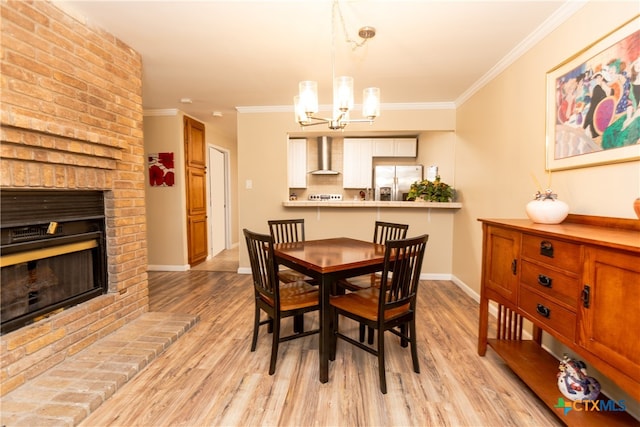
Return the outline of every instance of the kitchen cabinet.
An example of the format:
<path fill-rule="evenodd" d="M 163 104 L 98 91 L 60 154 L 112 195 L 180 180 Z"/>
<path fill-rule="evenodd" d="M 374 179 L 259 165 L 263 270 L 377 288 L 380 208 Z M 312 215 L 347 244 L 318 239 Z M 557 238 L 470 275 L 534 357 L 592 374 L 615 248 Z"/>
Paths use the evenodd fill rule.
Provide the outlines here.
<path fill-rule="evenodd" d="M 417 157 L 417 138 L 372 138 L 373 146 L 373 157 Z"/>
<path fill-rule="evenodd" d="M 373 183 L 372 174 L 374 157 L 416 157 L 417 153 L 417 138 L 345 138 L 343 152 L 343 188 L 354 188 L 358 189 L 371 188 Z"/>
<path fill-rule="evenodd" d="M 305 138 L 293 138 L 288 140 L 288 188 L 307 188 L 307 142 Z"/>
<path fill-rule="evenodd" d="M 590 366 L 605 375 L 634 398 L 640 400 L 640 341 L 636 338 L 640 326 L 640 312 L 636 309 L 640 297 L 640 222 L 635 220 L 578 215 L 570 215 L 563 223 L 555 225 L 535 224 L 528 220 L 507 219 L 501 220 L 481 219 L 483 230 L 483 251 L 478 350 L 482 357 L 490 346 L 524 382 L 568 425 L 612 425 L 638 422 L 623 411 L 570 411 L 566 414 L 556 406 L 561 395 L 556 383 L 559 361 L 541 347 L 542 333 L 549 334 L 569 348 Z M 493 339 L 489 337 L 489 301 L 497 303 L 497 322 Z M 522 338 L 523 319 L 530 321 L 534 327 L 531 341 Z"/>
<path fill-rule="evenodd" d="M 372 140 L 368 138 L 345 138 L 343 146 L 343 188 L 350 188 L 363 189 L 372 187 Z"/>
<path fill-rule="evenodd" d="M 282 203 L 284 207 L 297 208 L 319 208 L 323 207 L 332 209 L 337 208 L 342 208 L 350 210 L 354 208 L 358 209 L 363 208 L 391 209 L 396 210 L 398 209 L 423 210 L 430 212 L 431 208 L 442 211 L 455 211 L 462 208 L 462 204 L 455 202 L 422 202 L 400 201 L 380 201 L 370 200 L 366 201 L 356 200 L 332 200 L 297 200 L 293 201 L 287 200 Z"/>

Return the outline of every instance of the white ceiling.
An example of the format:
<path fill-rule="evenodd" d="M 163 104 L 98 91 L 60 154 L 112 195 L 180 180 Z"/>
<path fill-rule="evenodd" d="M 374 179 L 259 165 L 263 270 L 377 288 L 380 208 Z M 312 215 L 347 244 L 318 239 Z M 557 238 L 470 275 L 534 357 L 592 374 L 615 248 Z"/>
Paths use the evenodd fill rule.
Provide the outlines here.
<path fill-rule="evenodd" d="M 179 109 L 203 121 L 219 120 L 230 137 L 235 137 L 235 118 L 238 107 L 290 108 L 300 80 L 318 80 L 321 104 L 331 104 L 332 48 L 332 0 L 209 0 L 189 1 L 53 0 L 58 6 L 85 22 L 103 28 L 140 53 L 143 61 L 143 105 L 145 109 Z M 427 104 L 442 103 L 459 104 L 491 75 L 500 71 L 500 67 L 518 56 L 581 6 L 585 2 L 525 0 L 495 1 L 451 0 L 340 0 L 340 10 L 345 22 L 344 28 L 338 15 L 335 20 L 335 75 L 347 74 L 355 78 L 356 103 L 361 102 L 361 89 L 370 86 L 380 87 L 384 113 L 385 105 L 413 103 Z M 364 26 L 374 26 L 378 34 L 361 48 L 353 50 L 346 39 L 360 40 L 357 29 Z M 223 113 L 223 118 L 212 118 L 214 110 Z M 192 104 L 180 103 L 181 98 L 192 98 Z M 352 118 L 359 118 L 359 112 L 353 112 Z"/>

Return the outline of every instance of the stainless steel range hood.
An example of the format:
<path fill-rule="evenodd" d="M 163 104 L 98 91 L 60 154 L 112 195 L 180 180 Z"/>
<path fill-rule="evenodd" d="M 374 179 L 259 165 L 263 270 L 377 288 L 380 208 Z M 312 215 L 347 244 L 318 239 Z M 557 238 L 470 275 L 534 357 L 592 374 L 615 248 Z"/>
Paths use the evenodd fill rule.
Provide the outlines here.
<path fill-rule="evenodd" d="M 327 136 L 317 137 L 318 161 L 318 169 L 310 173 L 316 175 L 336 175 L 340 173 L 331 169 L 331 154 L 332 138 Z"/>

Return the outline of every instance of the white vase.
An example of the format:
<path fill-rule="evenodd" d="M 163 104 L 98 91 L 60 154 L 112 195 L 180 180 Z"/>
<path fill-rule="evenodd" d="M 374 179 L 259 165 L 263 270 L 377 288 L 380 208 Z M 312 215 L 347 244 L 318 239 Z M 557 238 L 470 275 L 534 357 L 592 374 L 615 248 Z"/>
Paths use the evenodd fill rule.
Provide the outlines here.
<path fill-rule="evenodd" d="M 526 211 L 527 215 L 533 222 L 543 224 L 559 224 L 566 218 L 569 212 L 569 206 L 564 202 L 556 199 L 548 198 L 543 199 L 538 199 L 530 201 L 526 206 Z"/>

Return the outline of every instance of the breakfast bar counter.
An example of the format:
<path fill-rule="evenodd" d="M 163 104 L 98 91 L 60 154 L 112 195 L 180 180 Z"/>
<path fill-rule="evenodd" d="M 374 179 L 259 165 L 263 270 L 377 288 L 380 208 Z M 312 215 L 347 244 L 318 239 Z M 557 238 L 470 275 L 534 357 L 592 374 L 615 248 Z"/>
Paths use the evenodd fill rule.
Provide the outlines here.
<path fill-rule="evenodd" d="M 348 208 L 400 208 L 423 209 L 461 209 L 463 204 L 454 202 L 443 202 L 387 201 L 351 201 L 347 200 L 333 201 L 326 200 L 322 201 L 294 200 L 296 201 L 284 201 L 282 206 L 287 207 L 302 208 L 313 207 Z"/>

